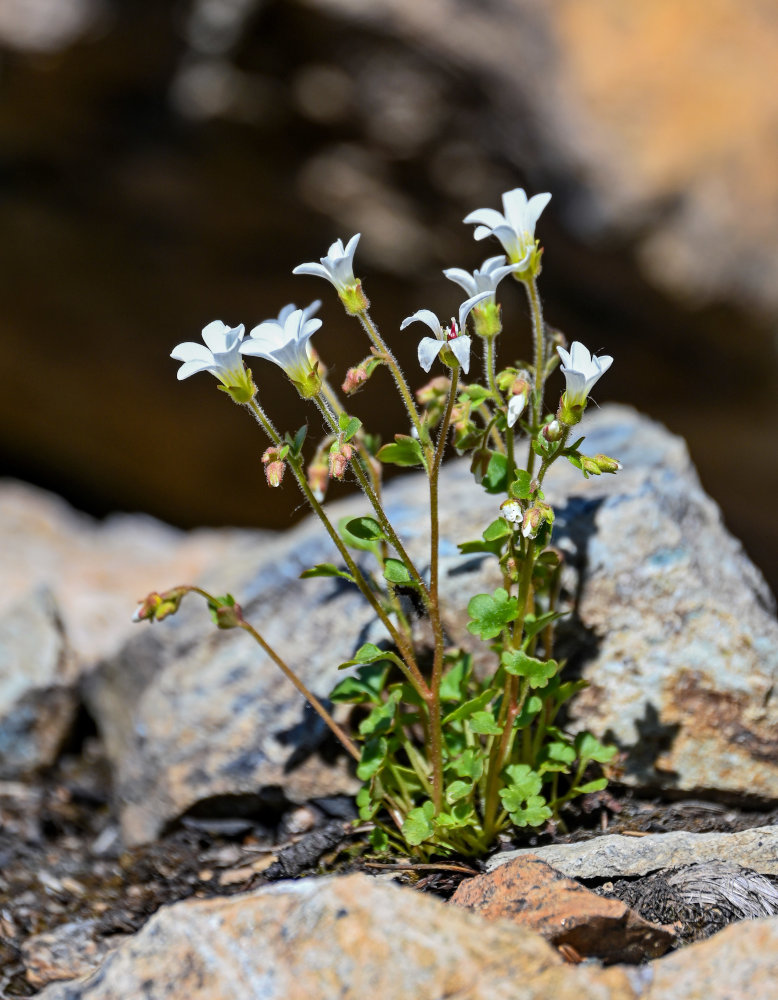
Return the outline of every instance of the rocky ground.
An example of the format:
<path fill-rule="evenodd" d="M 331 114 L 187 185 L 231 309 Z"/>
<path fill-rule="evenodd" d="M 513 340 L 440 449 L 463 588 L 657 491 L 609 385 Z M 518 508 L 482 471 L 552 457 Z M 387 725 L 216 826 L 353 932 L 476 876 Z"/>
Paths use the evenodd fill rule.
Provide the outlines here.
<path fill-rule="evenodd" d="M 778 629 L 769 592 L 699 485 L 683 442 L 629 409 L 607 406 L 586 420 L 590 449 L 619 456 L 625 471 L 606 482 L 584 482 L 562 469 L 548 492 L 559 511 L 556 539 L 567 558 L 565 589 L 570 598 L 569 668 L 590 682 L 572 706 L 567 723 L 618 743 L 619 763 L 608 791 L 586 799 L 567 817 L 568 831 L 544 829 L 479 864 L 449 858 L 438 866 L 409 867 L 402 859 L 371 859 L 352 817 L 353 774 L 299 702 L 241 634 L 215 632 L 196 605 L 158 626 L 129 624 L 133 604 L 146 590 L 195 579 L 235 591 L 274 644 L 285 647 L 317 694 L 326 695 L 338 667 L 374 626 L 348 589 L 326 580 L 298 581 L 300 570 L 331 557 L 315 525 L 305 522 L 288 533 L 178 533 L 143 518 L 96 523 L 17 483 L 0 489 L 0 542 L 5 553 L 0 582 L 0 995 L 70 1000 L 139 996 L 172 1000 L 332 996 L 509 997 L 519 980 L 529 997 L 597 995 L 617 1000 L 736 997 L 746 982 L 752 999 L 772 996 L 778 918 L 778 754 L 775 749 Z M 444 471 L 442 586 L 451 641 L 468 643 L 457 601 L 492 584 L 488 564 L 458 555 L 452 541 L 476 535 L 493 516 L 493 498 L 473 499 L 466 467 L 453 461 Z M 389 485 L 385 500 L 413 555 L 421 544 L 419 479 L 410 475 Z M 358 498 L 340 508 L 360 512 Z M 78 978 L 99 968 L 90 985 Z"/>

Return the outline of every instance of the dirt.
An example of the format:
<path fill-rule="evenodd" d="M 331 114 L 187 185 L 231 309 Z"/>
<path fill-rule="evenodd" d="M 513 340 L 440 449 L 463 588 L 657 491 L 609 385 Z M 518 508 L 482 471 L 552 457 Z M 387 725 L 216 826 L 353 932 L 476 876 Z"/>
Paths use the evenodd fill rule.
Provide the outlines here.
<path fill-rule="evenodd" d="M 33 936 L 71 922 L 94 921 L 97 939 L 137 931 L 160 906 L 187 898 L 229 895 L 255 888 L 270 880 L 356 869 L 377 870 L 369 857 L 363 834 L 350 828 L 354 805 L 347 799 L 336 799 L 301 808 L 279 799 L 277 811 L 256 816 L 239 800 L 208 815 L 188 816 L 155 843 L 127 850 L 121 844 L 110 773 L 99 738 L 91 736 L 47 774 L 27 783 L 0 782 L 0 999 L 32 996 L 37 990 L 26 980 L 22 946 Z M 528 835 L 520 842 L 500 846 L 535 846 L 549 842 L 587 839 L 602 832 L 639 834 L 683 829 L 695 832 L 734 831 L 778 822 L 778 810 L 756 812 L 703 801 L 643 801 L 624 791 L 615 789 L 589 797 L 567 819 L 570 830 L 564 834 L 552 829 Z M 398 875 L 403 881 L 447 899 L 462 879 L 482 868 L 478 863 L 449 859 L 443 867 L 423 866 Z M 640 907 L 640 894 L 633 879 L 602 887 Z M 658 897 L 647 896 L 647 906 L 676 899 L 677 888 L 663 887 Z M 736 917 L 718 914 L 716 927 Z M 681 941 L 696 939 L 692 933 L 679 935 Z"/>

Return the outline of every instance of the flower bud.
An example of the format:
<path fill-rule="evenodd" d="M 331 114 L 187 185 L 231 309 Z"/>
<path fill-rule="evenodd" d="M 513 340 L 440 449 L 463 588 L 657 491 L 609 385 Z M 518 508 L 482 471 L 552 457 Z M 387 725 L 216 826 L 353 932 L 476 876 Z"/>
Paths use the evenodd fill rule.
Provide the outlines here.
<path fill-rule="evenodd" d="M 225 599 L 219 598 L 218 603 L 211 605 L 211 613 L 214 621 L 218 628 L 223 629 L 228 629 L 241 626 L 244 622 L 241 607 L 229 596 Z"/>
<path fill-rule="evenodd" d="M 155 621 L 161 621 L 178 611 L 183 598 L 190 588 L 185 586 L 171 589 L 160 594 L 156 592 L 149 593 L 144 600 L 140 603 L 132 617 L 132 622 L 139 622 L 144 620 Z"/>
<path fill-rule="evenodd" d="M 352 445 L 346 442 L 335 442 L 332 447 L 329 454 L 329 474 L 331 478 L 342 480 L 348 464 L 353 454 L 353 449 Z"/>
<path fill-rule="evenodd" d="M 581 467 L 584 474 L 600 476 L 602 471 L 596 460 L 586 456 L 580 456 Z"/>
<path fill-rule="evenodd" d="M 261 460 L 265 466 L 266 480 L 271 487 L 277 487 L 281 484 L 286 468 L 286 464 L 283 460 L 288 450 L 288 446 L 281 450 L 270 446 L 264 453 Z"/>
<path fill-rule="evenodd" d="M 524 515 L 520 503 L 514 499 L 510 498 L 502 502 L 500 509 L 502 517 L 507 521 L 515 525 L 521 523 Z"/>
<path fill-rule="evenodd" d="M 329 472 L 328 465 L 323 456 L 324 455 L 318 454 L 310 464 L 307 471 L 307 478 L 308 484 L 316 500 L 320 502 L 324 499 L 329 481 Z"/>
<path fill-rule="evenodd" d="M 615 473 L 623 468 L 622 464 L 617 460 L 601 454 L 597 454 L 593 460 L 597 465 L 602 473 Z"/>
<path fill-rule="evenodd" d="M 474 306 L 472 311 L 474 330 L 477 335 L 485 339 L 495 338 L 502 331 L 501 313 L 501 306 L 493 300 L 487 299 Z"/>
<path fill-rule="evenodd" d="M 542 429 L 542 434 L 545 439 L 550 442 L 556 442 L 562 437 L 563 429 L 559 421 L 554 419 Z"/>
<path fill-rule="evenodd" d="M 343 382 L 341 388 L 344 394 L 351 395 L 364 385 L 367 380 L 367 374 L 362 366 L 357 366 L 349 369 Z"/>
<path fill-rule="evenodd" d="M 526 511 L 523 518 L 521 533 L 525 538 L 532 539 L 536 537 L 544 519 L 542 512 L 537 506 L 533 506 Z"/>

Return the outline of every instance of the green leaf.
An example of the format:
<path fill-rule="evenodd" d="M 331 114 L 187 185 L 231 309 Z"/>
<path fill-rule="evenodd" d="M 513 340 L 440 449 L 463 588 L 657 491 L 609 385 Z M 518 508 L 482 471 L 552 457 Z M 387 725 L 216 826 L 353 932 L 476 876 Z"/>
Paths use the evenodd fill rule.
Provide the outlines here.
<path fill-rule="evenodd" d="M 411 436 L 397 434 L 393 443 L 385 444 L 378 452 L 377 457 L 379 461 L 404 467 L 415 466 L 424 464 L 423 452 L 419 441 Z"/>
<path fill-rule="evenodd" d="M 522 711 L 516 719 L 514 723 L 515 728 L 522 729 L 529 725 L 532 721 L 539 713 L 543 706 L 543 701 L 539 695 L 531 695 L 526 701 Z"/>
<path fill-rule="evenodd" d="M 525 641 L 531 639 L 549 625 L 565 615 L 561 612 L 548 612 L 537 617 L 532 613 L 528 613 L 524 622 L 524 635 Z"/>
<path fill-rule="evenodd" d="M 472 665 L 472 658 L 468 655 L 464 655 L 444 674 L 440 687 L 440 701 L 461 701 L 465 693 L 467 681 Z"/>
<path fill-rule="evenodd" d="M 386 661 L 362 665 L 353 675 L 345 678 L 339 682 L 329 695 L 330 701 L 360 704 L 359 703 L 371 702 L 378 705 L 381 701 L 380 694 L 384 686 L 388 669 Z"/>
<path fill-rule="evenodd" d="M 357 417 L 351 417 L 344 412 L 339 415 L 339 429 L 345 442 L 350 441 L 362 426 L 362 422 Z"/>
<path fill-rule="evenodd" d="M 514 811 L 509 814 L 513 824 L 518 827 L 523 827 L 527 826 L 536 827 L 542 826 L 552 815 L 552 811 L 548 806 L 545 799 L 539 795 L 528 799 L 525 807 Z"/>
<path fill-rule="evenodd" d="M 492 494 L 497 494 L 506 492 L 507 484 L 507 475 L 508 461 L 506 455 L 498 452 L 492 452 L 488 464 L 482 483 L 486 492 Z"/>
<path fill-rule="evenodd" d="M 515 499 L 528 499 L 532 492 L 530 488 L 532 480 L 532 478 L 528 472 L 524 470 L 518 470 L 516 473 L 516 478 L 510 485 L 509 494 Z"/>
<path fill-rule="evenodd" d="M 590 761 L 595 761 L 601 763 L 606 763 L 610 761 L 617 752 L 617 747 L 612 745 L 602 745 L 590 732 L 582 732 L 577 735 L 575 739 L 575 746 L 577 754 L 581 762 Z"/>
<path fill-rule="evenodd" d="M 497 725 L 491 712 L 487 711 L 479 711 L 474 713 L 468 720 L 468 724 L 472 732 L 483 735 L 501 735 L 503 731 L 502 727 Z"/>
<path fill-rule="evenodd" d="M 507 521 L 504 518 L 500 517 L 494 521 L 484 530 L 483 535 L 484 540 L 488 542 L 503 538 L 511 535 L 513 530 Z"/>
<path fill-rule="evenodd" d="M 351 523 L 352 519 L 345 517 L 339 520 L 338 525 L 338 530 L 343 540 L 349 547 L 359 550 L 373 552 L 377 557 L 379 553 L 379 547 L 377 541 L 367 541 L 360 538 L 350 532 L 347 526 Z"/>
<path fill-rule="evenodd" d="M 363 736 L 376 736 L 389 731 L 393 727 L 398 701 L 398 693 L 394 691 L 387 700 L 374 707 L 368 716 L 359 724 L 359 733 Z"/>
<path fill-rule="evenodd" d="M 389 844 L 389 837 L 385 830 L 376 826 L 370 833 L 368 838 L 371 846 L 376 853 L 381 854 L 388 850 Z"/>
<path fill-rule="evenodd" d="M 362 750 L 361 760 L 356 769 L 357 776 L 361 781 L 366 781 L 373 777 L 382 767 L 387 755 L 388 747 L 387 740 L 383 736 L 367 740 Z"/>
<path fill-rule="evenodd" d="M 362 516 L 350 520 L 346 522 L 345 527 L 349 534 L 360 540 L 371 542 L 381 540 L 386 540 L 386 536 L 377 520 L 369 516 Z"/>
<path fill-rule="evenodd" d="M 499 540 L 488 542 L 477 540 L 459 543 L 458 547 L 461 554 L 488 553 L 499 557 L 502 551 L 503 543 Z"/>
<path fill-rule="evenodd" d="M 380 799 L 374 799 L 369 785 L 363 785 L 357 793 L 355 800 L 358 811 L 359 818 L 363 820 L 370 820 L 380 810 L 381 804 Z"/>
<path fill-rule="evenodd" d="M 434 804 L 428 800 L 423 806 L 411 810 L 403 824 L 401 832 L 407 843 L 411 846 L 416 846 L 434 835 L 435 830 L 433 821 L 435 813 Z"/>
<path fill-rule="evenodd" d="M 506 625 L 517 617 L 518 611 L 518 599 L 510 596 L 503 588 L 498 588 L 493 595 L 485 594 L 480 594 L 473 597 L 468 604 L 468 612 L 472 619 L 467 626 L 469 632 L 485 640 L 498 636 Z"/>
<path fill-rule="evenodd" d="M 322 563 L 303 571 L 300 575 L 301 579 L 320 577 L 337 577 L 345 579 L 355 584 L 355 578 L 348 572 L 339 569 L 334 565 L 330 563 Z"/>
<path fill-rule="evenodd" d="M 390 583 L 407 585 L 412 583 L 412 579 L 408 570 L 403 562 L 397 559 L 389 557 L 386 561 L 384 568 L 384 576 Z"/>
<path fill-rule="evenodd" d="M 462 392 L 459 397 L 460 402 L 464 398 L 469 399 L 473 407 L 476 408 L 485 400 L 494 398 L 493 393 L 483 386 L 476 384 L 464 386 Z"/>
<path fill-rule="evenodd" d="M 505 807 L 509 812 L 519 807 L 521 803 L 538 794 L 542 787 L 542 777 L 526 764 L 512 764 L 505 768 L 503 774 L 510 783 L 499 792 Z"/>
<path fill-rule="evenodd" d="M 476 752 L 473 748 L 468 748 L 456 759 L 449 766 L 453 773 L 462 777 L 468 777 L 474 782 L 479 780 L 482 776 L 484 764 L 484 758 L 482 752 Z"/>
<path fill-rule="evenodd" d="M 478 696 L 460 705 L 442 720 L 441 725 L 446 725 L 453 722 L 462 720 L 470 716 L 475 712 L 482 710 L 494 697 L 494 693 L 491 689 L 487 689 Z"/>
<path fill-rule="evenodd" d="M 582 786 L 578 786 L 574 789 L 577 794 L 587 794 L 603 790 L 608 785 L 608 779 L 604 777 L 590 781 Z"/>
<path fill-rule="evenodd" d="M 519 676 L 527 678 L 531 688 L 545 688 L 550 679 L 558 673 L 559 665 L 555 660 L 543 661 L 528 655 L 521 650 L 506 650 L 501 657 L 501 662 L 507 672 L 514 676 Z"/>
<path fill-rule="evenodd" d="M 450 804 L 464 798 L 470 794 L 473 788 L 473 784 L 461 780 L 457 780 L 450 783 L 446 788 L 445 793 L 446 801 Z"/>
<path fill-rule="evenodd" d="M 293 458 L 299 457 L 304 443 L 308 428 L 306 423 L 298 429 L 293 437 L 287 432 L 284 436 L 285 440 L 289 446 Z"/>

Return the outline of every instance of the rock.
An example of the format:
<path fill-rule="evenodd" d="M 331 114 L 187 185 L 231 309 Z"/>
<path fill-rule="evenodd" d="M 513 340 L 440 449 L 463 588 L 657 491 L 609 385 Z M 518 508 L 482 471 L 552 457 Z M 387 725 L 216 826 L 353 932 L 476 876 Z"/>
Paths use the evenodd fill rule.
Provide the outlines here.
<path fill-rule="evenodd" d="M 76 676 L 75 660 L 64 630 L 57 603 L 49 590 L 42 587 L 29 592 L 19 604 L 6 610 L 0 621 L 0 779 L 13 780 L 34 770 L 52 764 L 71 728 L 78 704 L 74 683 Z"/>
<path fill-rule="evenodd" d="M 717 507 L 702 491 L 683 442 L 628 408 L 609 406 L 585 418 L 586 450 L 614 455 L 626 465 L 618 476 L 586 481 L 570 465 L 552 470 L 546 494 L 558 511 L 556 543 L 568 553 L 567 589 L 577 596 L 581 627 L 568 638 L 571 651 L 590 650 L 580 669 L 591 685 L 571 706 L 572 725 L 616 740 L 625 754 L 623 780 L 639 787 L 668 788 L 719 795 L 778 798 L 778 762 L 771 748 L 778 717 L 775 678 L 778 655 L 778 628 L 764 581 L 722 525 Z M 168 823 L 200 801 L 234 795 L 274 796 L 280 786 L 293 802 L 355 789 L 346 767 L 333 768 L 318 753 L 326 730 L 277 670 L 242 632 L 216 633 L 202 604 L 190 597 L 178 616 L 159 625 L 143 626 L 117 657 L 108 657 L 84 684 L 88 705 L 105 738 L 115 768 L 125 836 L 132 843 L 151 839 Z M 339 558 L 317 521 L 309 519 L 283 535 L 255 540 L 247 536 L 238 554 L 221 562 L 220 579 L 239 600 L 247 616 L 319 697 L 325 697 L 339 676 L 336 667 L 366 641 L 380 642 L 385 634 L 353 587 L 337 579 L 297 580 L 303 568 Z M 478 536 L 498 513 L 495 498 L 473 489 L 466 461 L 445 464 L 441 490 L 441 588 L 444 618 L 451 640 L 488 659 L 489 651 L 466 631 L 469 596 L 500 585 L 494 560 L 460 556 L 455 543 Z M 392 480 L 385 489 L 385 503 L 395 526 L 421 568 L 427 566 L 426 479 L 414 474 Z M 351 498 L 328 506 L 332 520 L 369 511 L 365 500 Z"/>
<path fill-rule="evenodd" d="M 21 948 L 27 981 L 37 989 L 55 981 L 66 980 L 88 975 L 96 969 L 109 952 L 127 939 L 128 935 L 114 935 L 109 938 L 99 937 L 96 932 L 98 924 L 94 919 L 62 924 L 53 931 L 34 935 L 25 940 Z"/>
<path fill-rule="evenodd" d="M 248 536 L 259 541 L 266 533 L 256 532 L 201 530 L 186 533 L 145 515 L 116 514 L 100 522 L 71 508 L 63 499 L 14 480 L 0 480 L 0 551 L 4 554 L 0 567 L 0 614 L 19 601 L 20 596 L 43 586 L 52 590 L 73 656 L 80 670 L 87 670 L 101 658 L 116 653 L 137 630 L 130 618 L 136 605 L 151 589 L 168 587 L 185 580 L 217 575 L 218 566 L 238 558 Z"/>
<path fill-rule="evenodd" d="M 555 946 L 569 945 L 582 957 L 596 957 L 608 964 L 616 962 L 638 963 L 648 958 L 656 958 L 671 947 L 675 939 L 672 931 L 646 921 L 621 901 L 600 896 L 561 874 L 536 856 L 526 854 L 496 868 L 492 872 L 462 881 L 451 899 L 450 903 L 476 912 L 490 920 L 508 919 L 536 931 Z"/>
<path fill-rule="evenodd" d="M 726 860 L 762 874 L 778 876 L 778 825 L 747 830 L 733 834 L 713 833 L 696 834 L 683 831 L 636 837 L 620 835 L 603 835 L 584 842 L 551 845 L 516 851 L 500 852 L 488 860 L 487 867 L 490 871 L 517 858 L 536 856 L 569 877 L 577 879 L 606 879 L 638 875 L 708 861 Z"/>
<path fill-rule="evenodd" d="M 251 996 L 267 1000 L 356 1000 L 371 996 L 387 1000 L 431 1000 L 447 995 L 465 1000 L 485 1000 L 514 995 L 520 982 L 522 1000 L 580 1000 L 581 995 L 609 1000 L 636 1000 L 626 971 L 564 965 L 559 954 L 536 933 L 506 922 L 489 922 L 433 898 L 359 875 L 341 878 L 301 879 L 226 899 L 182 902 L 158 912 L 139 933 L 108 956 L 95 976 L 85 981 L 47 987 L 38 1000 L 109 1000 L 141 995 L 150 1000 L 246 1000 Z"/>
<path fill-rule="evenodd" d="M 697 943 L 658 960 L 642 971 L 646 991 L 639 993 L 641 1000 L 732 1000 L 743 997 L 753 1000 L 774 1000 L 778 971 L 778 916 L 732 925 L 706 941 Z"/>

